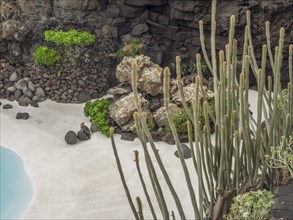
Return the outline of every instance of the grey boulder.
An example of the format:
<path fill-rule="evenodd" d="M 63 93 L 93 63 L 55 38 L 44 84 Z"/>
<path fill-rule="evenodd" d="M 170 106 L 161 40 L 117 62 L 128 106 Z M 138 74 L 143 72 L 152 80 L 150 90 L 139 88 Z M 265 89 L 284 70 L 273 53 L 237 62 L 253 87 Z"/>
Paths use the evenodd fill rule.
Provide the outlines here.
<path fill-rule="evenodd" d="M 27 87 L 26 86 L 23 90 L 23 94 L 28 97 L 31 98 L 33 97 L 33 94 L 31 90 Z"/>
<path fill-rule="evenodd" d="M 21 97 L 22 93 L 22 91 L 20 90 L 16 90 L 16 92 L 14 94 L 16 100 L 17 100 Z"/>
<path fill-rule="evenodd" d="M 71 145 L 76 144 L 78 140 L 77 137 L 76 133 L 73 131 L 68 131 L 65 136 L 65 140 L 67 144 Z"/>
<path fill-rule="evenodd" d="M 29 118 L 29 114 L 27 113 L 18 113 L 17 112 L 16 119 L 20 119 L 27 120 Z"/>
<path fill-rule="evenodd" d="M 21 96 L 19 99 L 19 105 L 22 106 L 27 106 L 31 104 L 32 102 L 32 100 L 28 97 L 25 96 Z"/>
<path fill-rule="evenodd" d="M 13 72 L 10 77 L 9 80 L 11 82 L 16 82 L 18 80 L 18 76 L 16 72 Z"/>
<path fill-rule="evenodd" d="M 142 34 L 143 33 L 147 32 L 148 30 L 148 26 L 144 23 L 142 24 L 138 24 L 133 27 L 135 28 L 133 28 L 131 33 L 133 34 L 131 35 L 137 36 Z"/>
<path fill-rule="evenodd" d="M 24 88 L 28 86 L 28 82 L 24 79 L 20 79 L 15 85 L 16 88 L 22 91 L 23 91 Z"/>
<path fill-rule="evenodd" d="M 30 90 L 30 91 L 34 92 L 35 90 L 35 86 L 30 80 L 28 83 L 28 87 Z"/>
<path fill-rule="evenodd" d="M 134 141 L 135 137 L 135 135 L 131 132 L 123 132 L 121 135 L 121 139 L 123 140 L 130 141 Z"/>
<path fill-rule="evenodd" d="M 192 157 L 191 151 L 189 147 L 185 144 L 181 144 L 181 148 L 183 152 L 184 159 L 188 159 Z M 174 154 L 177 158 L 179 158 L 179 154 L 177 150 L 176 150 Z"/>
<path fill-rule="evenodd" d="M 37 87 L 39 88 L 36 88 L 35 95 L 41 98 L 45 97 L 45 93 L 43 89 L 41 87 Z"/>
<path fill-rule="evenodd" d="M 79 132 L 78 130 L 77 137 L 80 141 L 85 141 L 90 139 L 90 130 L 87 126 L 83 126 Z"/>
<path fill-rule="evenodd" d="M 13 106 L 9 104 L 5 104 L 4 106 L 3 104 L 3 109 L 11 109 L 12 107 Z"/>
<path fill-rule="evenodd" d="M 11 86 L 7 88 L 8 91 L 12 93 L 14 93 L 16 90 L 15 86 Z"/>

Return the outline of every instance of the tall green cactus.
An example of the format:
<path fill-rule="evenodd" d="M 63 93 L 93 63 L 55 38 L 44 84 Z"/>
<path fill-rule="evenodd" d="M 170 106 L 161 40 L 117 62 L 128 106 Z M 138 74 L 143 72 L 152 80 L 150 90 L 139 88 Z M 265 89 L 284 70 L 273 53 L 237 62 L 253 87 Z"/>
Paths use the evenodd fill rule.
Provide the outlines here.
<path fill-rule="evenodd" d="M 198 177 L 198 186 L 196 190 L 189 177 L 191 171 L 187 168 L 176 129 L 174 125 L 169 107 L 169 101 L 170 73 L 167 67 L 164 71 L 164 105 L 166 109 L 166 114 L 179 155 L 180 160 L 194 212 L 194 219 L 219 219 L 223 214 L 227 213 L 232 196 L 251 190 L 261 188 L 265 185 L 271 188 L 277 181 L 276 177 L 278 171 L 272 170 L 264 161 L 264 155 L 271 154 L 270 147 L 280 143 L 282 136 L 289 137 L 293 131 L 293 69 L 292 65 L 293 59 L 293 46 L 289 45 L 289 72 L 288 95 L 288 108 L 284 107 L 281 95 L 281 86 L 280 79 L 283 55 L 285 32 L 284 28 L 280 29 L 279 44 L 273 53 L 270 40 L 270 23 L 265 22 L 267 43 L 262 48 L 262 57 L 261 64 L 259 68 L 255 55 L 251 32 L 251 23 L 250 12 L 247 10 L 247 23 L 244 36 L 242 60 L 242 67 L 237 80 L 238 42 L 234 39 L 235 27 L 235 16 L 231 15 L 228 42 L 225 49 L 216 54 L 216 0 L 212 0 L 211 33 L 211 57 L 210 59 L 205 46 L 203 21 L 199 21 L 200 39 L 204 59 L 213 76 L 216 114 L 215 115 L 210 111 L 206 97 L 203 95 L 203 101 L 198 98 L 199 90 L 203 94 L 201 67 L 201 54 L 196 55 L 198 75 L 195 81 L 195 96 L 192 101 L 192 112 L 187 106 L 182 87 L 180 67 L 180 58 L 176 56 L 177 84 L 183 106 L 189 117 L 187 124 L 189 143 L 192 153 L 194 169 Z M 170 210 L 157 177 L 157 171 L 153 166 L 157 162 L 175 202 L 180 219 L 186 219 L 184 209 L 166 170 L 147 126 L 146 115 L 142 110 L 138 96 L 137 83 L 137 65 L 135 59 L 132 66 L 132 85 L 137 111 L 134 115 L 138 136 L 142 144 L 149 176 L 163 219 L 169 219 L 170 212 L 175 220 L 175 213 Z M 250 69 L 256 78 L 258 86 L 256 121 L 249 113 L 249 79 Z M 156 215 L 147 192 L 142 175 L 139 169 L 137 156 L 136 160 L 139 174 L 148 203 L 154 218 Z M 273 71 L 273 78 L 268 76 L 268 87 L 265 84 L 267 56 Z M 215 126 L 214 142 L 211 137 L 210 119 L 214 122 Z M 135 218 L 143 219 L 141 204 L 139 199 L 139 214 L 134 213 Z M 203 108 L 205 121 L 202 125 L 199 118 L 199 112 Z M 119 158 L 114 149 L 119 170 L 123 174 L 119 164 Z M 156 159 L 151 159 L 148 143 Z M 130 204 L 133 210 L 133 204 L 130 196 L 128 196 Z M 277 106 L 281 101 L 281 109 Z M 127 195 L 129 194 L 127 187 L 125 188 Z M 113 132 L 111 132 L 114 146 Z M 122 179 L 124 186 L 126 181 Z"/>

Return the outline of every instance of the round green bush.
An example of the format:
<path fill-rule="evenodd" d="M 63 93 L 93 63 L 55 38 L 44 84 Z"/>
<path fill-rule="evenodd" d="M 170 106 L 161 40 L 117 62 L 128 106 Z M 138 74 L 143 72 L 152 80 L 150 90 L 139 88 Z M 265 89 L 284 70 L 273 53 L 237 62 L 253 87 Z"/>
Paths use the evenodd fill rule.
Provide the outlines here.
<path fill-rule="evenodd" d="M 274 203 L 273 195 L 270 191 L 264 190 L 260 190 L 256 191 L 251 191 L 234 197 L 233 202 L 231 206 L 229 214 L 225 216 L 225 220 L 264 220 L 268 218 L 272 208 L 274 207 Z"/>
<path fill-rule="evenodd" d="M 54 49 L 49 48 L 45 46 L 40 46 L 35 50 L 34 55 L 35 63 L 39 65 L 40 64 L 46 65 L 47 66 L 51 66 L 55 64 L 59 58 L 59 53 Z"/>
<path fill-rule="evenodd" d="M 187 126 L 187 121 L 190 121 L 190 119 L 186 111 L 183 108 L 182 112 L 173 116 L 172 115 L 172 119 L 176 128 L 178 134 L 186 134 L 188 133 Z M 212 113 L 213 114 L 215 114 L 215 101 L 216 100 L 212 99 L 207 102 Z M 205 123 L 205 121 L 203 109 L 201 109 L 199 113 L 199 119 L 202 125 L 206 124 Z M 166 132 L 171 133 L 171 129 L 169 124 L 168 124 L 165 126 Z M 190 106 L 190 110 L 192 113 L 192 109 Z"/>
<path fill-rule="evenodd" d="M 86 102 L 84 109 L 84 113 L 86 117 L 90 117 L 92 121 L 97 127 L 98 131 L 99 131 L 108 137 L 110 136 L 110 120 L 108 119 L 109 115 L 109 110 L 108 110 L 110 103 L 107 99 L 99 99 L 101 100 L 90 101 L 90 100 Z"/>

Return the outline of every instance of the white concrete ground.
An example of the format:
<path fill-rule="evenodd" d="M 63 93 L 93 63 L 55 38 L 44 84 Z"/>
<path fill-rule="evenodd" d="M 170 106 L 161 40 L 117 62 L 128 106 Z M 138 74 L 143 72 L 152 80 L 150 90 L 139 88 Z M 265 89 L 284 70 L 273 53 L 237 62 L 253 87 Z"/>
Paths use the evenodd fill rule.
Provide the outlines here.
<path fill-rule="evenodd" d="M 32 201 L 23 215 L 23 219 L 110 219 L 134 219 L 125 194 L 120 179 L 112 149 L 110 139 L 99 133 L 94 133 L 89 141 L 81 142 L 73 146 L 67 145 L 64 140 L 65 133 L 69 130 L 77 131 L 81 122 L 85 122 L 89 126 L 89 119 L 83 116 L 83 104 L 60 104 L 50 101 L 41 102 L 39 108 L 27 107 L 21 107 L 15 102 L 11 103 L 1 99 L 2 105 L 8 103 L 13 105 L 13 109 L 3 110 L 1 105 L 0 116 L 0 145 L 9 148 L 17 153 L 23 158 L 26 169 L 31 179 L 34 192 Z M 134 198 L 139 195 L 143 201 L 145 219 L 150 219 L 151 217 L 138 176 L 133 158 L 133 151 L 139 149 L 142 169 L 146 182 L 149 183 L 142 152 L 142 148 L 138 139 L 133 142 L 121 141 L 117 134 L 115 139 L 128 185 Z M 193 219 L 193 211 L 184 176 L 179 159 L 174 156 L 175 146 L 159 142 L 157 146 L 161 156 L 178 193 L 188 218 Z M 160 176 L 164 191 L 167 192 L 166 199 L 169 204 L 169 210 L 173 210 L 177 213 L 174 202 L 162 177 Z M 190 158 L 187 162 L 197 193 L 197 185 L 192 160 Z M 18 112 L 28 112 L 30 116 L 29 120 L 16 120 L 15 117 Z M 254 101 L 257 97 L 256 92 L 252 91 L 250 96 Z M 153 199 L 153 203 L 156 204 L 151 187 L 148 187 Z M 254 113 L 255 104 L 251 103 L 251 107 Z"/>
<path fill-rule="evenodd" d="M 27 107 L 21 107 L 15 102 L 11 103 L 13 108 L 6 110 L 1 109 L 1 146 L 7 147 L 18 153 L 23 159 L 28 173 L 31 179 L 34 191 L 33 199 L 23 216 L 24 219 L 132 219 L 133 217 L 121 183 L 111 145 L 110 139 L 99 133 L 94 133 L 89 141 L 79 143 L 73 146 L 67 145 L 64 140 L 65 133 L 69 130 L 77 131 L 81 122 L 85 122 L 89 126 L 89 119 L 83 116 L 83 105 L 77 104 L 60 104 L 50 101 L 41 102 L 39 108 Z M 134 142 L 120 141 L 120 135 L 116 135 L 117 146 L 127 181 L 133 197 L 139 196 L 142 198 L 146 217 L 151 217 L 144 196 L 133 159 L 133 150 L 143 151 L 138 138 Z M 186 215 L 192 218 L 191 207 L 186 189 L 183 172 L 181 170 L 179 160 L 173 154 L 176 147 L 160 142 L 158 148 L 171 177 L 175 182 L 176 187 L 186 209 L 191 213 Z M 27 112 L 31 115 L 28 120 L 15 120 L 16 112 Z M 148 178 L 142 152 L 141 155 L 141 165 L 147 181 Z M 169 201 L 174 202 L 170 196 L 166 195 Z M 10 103 L 1 99 L 2 104 Z M 193 166 L 192 161 L 188 160 L 188 164 Z"/>

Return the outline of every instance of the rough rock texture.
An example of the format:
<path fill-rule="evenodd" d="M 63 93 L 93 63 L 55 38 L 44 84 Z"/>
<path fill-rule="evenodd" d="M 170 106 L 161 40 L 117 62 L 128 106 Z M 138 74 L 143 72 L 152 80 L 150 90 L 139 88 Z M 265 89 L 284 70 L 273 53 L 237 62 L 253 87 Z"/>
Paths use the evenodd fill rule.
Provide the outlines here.
<path fill-rule="evenodd" d="M 176 54 L 180 56 L 183 64 L 194 62 L 194 57 L 197 52 L 201 52 L 200 47 L 198 20 L 203 19 L 208 43 L 208 34 L 210 30 L 210 17 L 211 1 L 203 1 L 191 0 L 187 1 L 171 0 L 93 0 L 89 1 L 79 0 L 1 0 L 0 7 L 0 97 L 12 100 L 11 93 L 5 90 L 20 78 L 30 77 L 34 85 L 44 88 L 47 97 L 60 102 L 82 102 L 90 97 L 95 98 L 99 97 L 112 86 L 116 84 L 114 70 L 116 63 L 113 54 L 129 39 L 139 37 L 145 45 L 145 54 L 151 57 L 152 61 L 162 66 L 174 67 L 174 62 Z M 229 25 L 229 15 L 234 14 L 236 18 L 236 29 L 235 33 L 240 47 L 238 51 L 242 52 L 243 33 L 245 25 L 245 12 L 250 9 L 252 17 L 252 33 L 256 58 L 260 60 L 262 45 L 265 41 L 264 26 L 265 21 L 269 20 L 271 24 L 271 33 L 272 49 L 277 45 L 280 27 L 285 27 L 286 31 L 284 50 L 284 65 L 281 80 L 284 86 L 288 80 L 288 44 L 292 43 L 293 33 L 293 21 L 292 17 L 293 1 L 287 0 L 263 1 L 223 0 L 217 2 L 217 21 L 216 44 L 217 50 L 224 48 L 227 41 Z M 62 70 L 62 74 L 58 77 L 58 68 L 49 69 L 39 67 L 34 65 L 33 53 L 36 47 L 42 44 L 49 44 L 43 40 L 43 32 L 48 29 L 61 30 L 67 30 L 72 28 L 90 32 L 96 35 L 97 39 L 94 45 L 74 48 L 73 52 L 78 56 L 77 66 L 71 66 L 67 63 Z M 272 71 L 270 65 L 267 65 L 269 75 Z M 56 49 L 62 49 L 55 45 L 50 45 Z M 206 44 L 209 53 L 210 48 L 209 43 Z M 174 68 L 170 71 L 174 75 Z"/>
<path fill-rule="evenodd" d="M 11 109 L 12 107 L 13 106 L 9 104 L 5 104 L 4 106 L 3 104 L 3 109 Z"/>
<path fill-rule="evenodd" d="M 30 113 L 17 113 L 16 118 L 17 119 L 21 119 L 26 120 L 30 117 L 29 114 Z"/>
<path fill-rule="evenodd" d="M 187 103 L 191 103 L 193 98 L 195 97 L 195 84 L 193 83 L 183 87 L 184 98 L 185 97 Z M 182 105 L 179 91 L 178 91 L 173 95 L 172 100 L 172 101 L 178 105 Z M 205 86 L 203 86 L 204 90 L 208 100 L 214 97 L 214 95 L 212 91 L 207 89 L 207 87 Z M 198 97 L 201 98 L 202 98 L 202 95 L 200 91 L 199 92 Z"/>
<path fill-rule="evenodd" d="M 184 159 L 188 159 L 192 157 L 191 151 L 189 147 L 185 144 L 181 144 L 181 148 L 183 152 Z M 178 158 L 180 158 L 179 155 L 178 151 L 176 150 L 174 153 L 174 155 Z"/>
<path fill-rule="evenodd" d="M 283 185 L 278 187 L 275 187 L 273 190 L 274 195 L 275 193 L 275 203 L 276 203 L 274 208 L 272 211 L 272 216 L 269 220 L 283 219 L 287 220 L 292 219 L 293 205 L 293 199 L 292 201 L 293 195 L 293 189 L 292 191 L 293 185 L 293 181 L 291 180 L 287 185 Z"/>
<path fill-rule="evenodd" d="M 147 83 L 151 82 L 153 75 L 145 75 L 145 69 L 150 68 L 144 63 L 151 64 L 151 67 L 156 66 L 156 68 L 162 70 L 160 66 L 151 62 L 149 57 L 143 56 L 137 56 L 139 69 L 137 73 L 139 77 L 138 82 L 138 88 L 139 98 L 142 105 L 142 111 L 147 114 L 147 125 L 155 141 L 163 141 L 170 144 L 174 144 L 175 142 L 172 134 L 166 132 L 165 128 L 168 122 L 164 105 L 163 95 L 159 92 L 155 93 L 155 91 L 161 91 L 154 87 L 151 89 L 146 89 L 146 86 L 140 86 L 140 81 Z M 134 100 L 134 96 L 131 90 L 131 86 L 129 80 L 129 75 L 131 72 L 131 62 L 134 58 L 125 57 L 118 67 L 117 70 L 117 75 L 120 79 L 121 83 L 117 86 L 108 90 L 108 94 L 113 95 L 113 103 L 110 105 L 109 110 L 110 117 L 114 122 L 112 126 L 116 127 L 116 132 L 122 133 L 122 138 L 133 140 L 133 138 L 128 135 L 130 131 L 135 131 L 135 127 L 133 119 L 133 114 L 137 109 Z M 170 80 L 170 97 L 174 97 L 170 99 L 169 108 L 172 116 L 179 114 L 182 110 L 182 104 L 179 97 L 179 94 L 176 80 Z M 183 84 L 183 89 L 185 97 L 188 103 L 190 103 L 195 94 L 195 86 L 193 82 L 195 77 L 193 76 L 188 80 L 186 79 Z M 213 96 L 213 92 L 204 85 L 204 92 L 210 100 Z M 188 142 L 187 134 L 182 134 L 179 138 L 181 142 Z M 162 75 L 157 82 L 157 87 L 162 88 L 161 79 Z M 210 84 L 209 79 L 204 84 Z M 202 94 L 199 94 L 199 98 L 201 98 Z M 153 73 L 157 73 L 154 70 Z"/>
<path fill-rule="evenodd" d="M 133 112 L 137 111 L 134 100 L 134 96 L 132 92 L 130 94 L 112 103 L 109 107 L 109 112 L 114 121 L 121 127 L 123 131 L 131 131 L 131 127 L 132 129 L 134 125 L 133 117 Z M 149 107 L 149 102 L 145 98 L 140 95 L 140 96 L 142 111 L 148 113 L 150 112 Z"/>
<path fill-rule="evenodd" d="M 68 131 L 65 136 L 65 140 L 67 144 L 71 145 L 76 144 L 78 140 L 77 137 L 76 133 L 73 131 Z"/>
<path fill-rule="evenodd" d="M 154 112 L 153 115 L 155 121 L 158 126 L 161 127 L 162 127 L 169 123 L 168 122 L 166 114 L 166 109 L 163 105 L 163 107 L 161 107 Z M 172 103 L 170 103 L 169 108 L 172 115 L 174 115 L 179 114 L 182 110 L 176 105 Z"/>
<path fill-rule="evenodd" d="M 141 55 L 134 58 L 130 57 L 125 57 L 122 61 L 117 67 L 116 72 L 116 76 L 119 82 L 126 82 L 131 83 L 131 69 L 132 61 L 135 60 L 137 61 L 138 70 L 137 75 L 138 73 L 138 88 L 144 92 L 153 96 L 158 96 L 156 95 L 162 94 L 162 71 L 163 69 L 158 65 L 152 62 L 149 57 L 142 55 Z"/>
<path fill-rule="evenodd" d="M 90 134 L 90 129 L 88 127 L 84 126 L 85 127 L 82 127 L 80 131 L 77 132 L 77 137 L 80 141 L 84 141 L 89 140 L 91 135 Z"/>

